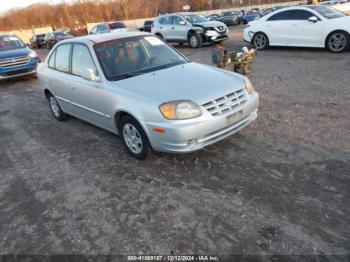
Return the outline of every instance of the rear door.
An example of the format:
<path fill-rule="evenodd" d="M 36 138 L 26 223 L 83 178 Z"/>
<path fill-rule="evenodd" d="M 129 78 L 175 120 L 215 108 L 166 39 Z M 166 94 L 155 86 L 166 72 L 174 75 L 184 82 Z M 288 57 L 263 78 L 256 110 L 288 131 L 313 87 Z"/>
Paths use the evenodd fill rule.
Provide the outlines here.
<path fill-rule="evenodd" d="M 167 16 L 160 18 L 158 24 L 159 22 L 159 25 L 158 32 L 162 34 L 163 38 L 166 40 L 171 40 L 173 36 L 172 34 L 173 34 L 171 27 L 172 27 L 172 16 Z"/>

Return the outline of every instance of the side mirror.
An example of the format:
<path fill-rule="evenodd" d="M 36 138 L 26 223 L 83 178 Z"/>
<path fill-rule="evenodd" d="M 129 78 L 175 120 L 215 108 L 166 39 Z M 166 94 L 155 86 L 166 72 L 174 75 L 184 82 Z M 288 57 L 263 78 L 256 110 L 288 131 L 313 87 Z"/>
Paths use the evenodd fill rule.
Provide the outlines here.
<path fill-rule="evenodd" d="M 308 21 L 314 23 L 315 23 L 319 20 L 318 19 L 316 16 L 312 16 L 308 18 Z"/>
<path fill-rule="evenodd" d="M 186 25 L 186 22 L 185 21 L 181 21 L 180 20 L 179 25 Z"/>
<path fill-rule="evenodd" d="M 99 75 L 98 77 L 97 73 L 95 69 L 87 68 L 89 69 L 84 70 L 82 73 L 81 77 L 86 80 L 95 82 L 99 82 L 100 80 Z"/>

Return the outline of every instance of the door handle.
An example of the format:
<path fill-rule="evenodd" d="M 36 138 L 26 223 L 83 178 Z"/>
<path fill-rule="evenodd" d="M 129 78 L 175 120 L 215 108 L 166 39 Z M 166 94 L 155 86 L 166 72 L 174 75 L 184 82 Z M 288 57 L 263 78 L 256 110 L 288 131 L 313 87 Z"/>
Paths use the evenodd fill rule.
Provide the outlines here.
<path fill-rule="evenodd" d="M 291 26 L 299 26 L 296 24 L 291 24 Z"/>
<path fill-rule="evenodd" d="M 175 29 L 175 27 L 170 28 L 173 29 Z"/>
<path fill-rule="evenodd" d="M 76 88 L 74 86 L 70 86 L 70 89 L 73 90 Z"/>
<path fill-rule="evenodd" d="M 163 29 L 163 27 L 160 27 L 160 29 Z"/>

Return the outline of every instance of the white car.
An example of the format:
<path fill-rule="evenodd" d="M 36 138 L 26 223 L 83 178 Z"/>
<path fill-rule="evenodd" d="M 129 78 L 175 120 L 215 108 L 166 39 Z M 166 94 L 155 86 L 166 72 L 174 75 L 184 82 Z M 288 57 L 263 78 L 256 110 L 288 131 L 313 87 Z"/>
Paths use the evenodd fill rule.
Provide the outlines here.
<path fill-rule="evenodd" d="M 349 47 L 350 39 L 350 17 L 330 7 L 322 5 L 311 5 L 307 6 L 299 6 L 284 8 L 273 12 L 255 21 L 250 22 L 244 32 L 244 40 L 252 44 L 256 49 L 265 49 L 271 46 L 285 46 L 308 47 L 314 47 L 327 48 L 331 51 L 337 53 L 344 51 Z"/>

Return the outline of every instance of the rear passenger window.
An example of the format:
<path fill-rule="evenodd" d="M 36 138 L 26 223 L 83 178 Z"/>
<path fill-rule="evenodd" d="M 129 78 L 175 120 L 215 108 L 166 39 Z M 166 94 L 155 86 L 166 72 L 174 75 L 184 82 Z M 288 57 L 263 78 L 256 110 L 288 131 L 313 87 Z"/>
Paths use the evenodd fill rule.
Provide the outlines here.
<path fill-rule="evenodd" d="M 89 50 L 85 45 L 79 44 L 75 44 L 73 48 L 72 59 L 72 74 L 76 75 L 81 76 L 84 71 L 84 70 L 91 69 L 96 70 L 95 66 L 93 61 Z"/>
<path fill-rule="evenodd" d="M 166 17 L 164 17 L 159 20 L 159 23 L 163 25 L 168 25 L 172 23 L 172 17 L 170 16 Z"/>
<path fill-rule="evenodd" d="M 58 47 L 55 52 L 56 52 L 55 65 L 55 69 L 61 71 L 65 72 L 69 72 L 69 60 L 71 45 L 69 44 L 65 44 Z"/>
<path fill-rule="evenodd" d="M 280 12 L 274 15 L 267 19 L 269 20 L 266 21 L 276 21 L 284 20 L 288 20 L 292 19 L 290 17 L 290 13 L 292 12 L 288 11 L 284 11 Z"/>

